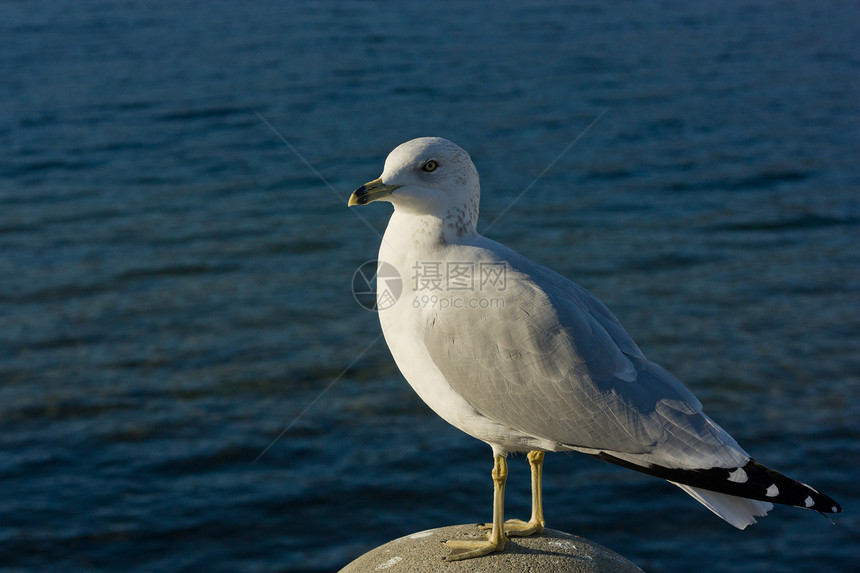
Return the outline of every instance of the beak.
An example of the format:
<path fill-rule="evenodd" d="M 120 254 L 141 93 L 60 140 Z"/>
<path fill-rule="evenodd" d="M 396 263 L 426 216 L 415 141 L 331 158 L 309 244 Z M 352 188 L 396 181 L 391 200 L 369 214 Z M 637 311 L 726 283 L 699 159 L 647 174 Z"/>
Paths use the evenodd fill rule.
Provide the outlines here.
<path fill-rule="evenodd" d="M 369 203 L 383 198 L 392 194 L 392 192 L 402 186 L 399 185 L 387 185 L 383 183 L 381 178 L 380 178 L 363 185 L 355 190 L 350 197 L 348 202 L 348 206 L 361 205 L 365 205 Z"/>

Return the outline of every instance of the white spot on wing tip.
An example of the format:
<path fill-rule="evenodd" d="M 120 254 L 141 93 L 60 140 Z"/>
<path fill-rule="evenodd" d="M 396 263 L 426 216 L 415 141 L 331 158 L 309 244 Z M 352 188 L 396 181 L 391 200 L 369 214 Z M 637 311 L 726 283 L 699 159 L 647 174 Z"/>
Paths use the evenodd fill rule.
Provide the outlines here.
<path fill-rule="evenodd" d="M 766 492 L 766 496 L 769 497 L 775 497 L 779 495 L 779 490 L 778 488 L 774 483 L 767 488 Z"/>
<path fill-rule="evenodd" d="M 728 480 L 737 483 L 744 483 L 748 481 L 748 477 L 746 473 L 742 468 L 738 467 L 728 475 Z"/>
<path fill-rule="evenodd" d="M 814 505 L 814 501 L 811 496 L 808 496 L 805 500 L 804 502 L 806 507 L 811 507 Z"/>

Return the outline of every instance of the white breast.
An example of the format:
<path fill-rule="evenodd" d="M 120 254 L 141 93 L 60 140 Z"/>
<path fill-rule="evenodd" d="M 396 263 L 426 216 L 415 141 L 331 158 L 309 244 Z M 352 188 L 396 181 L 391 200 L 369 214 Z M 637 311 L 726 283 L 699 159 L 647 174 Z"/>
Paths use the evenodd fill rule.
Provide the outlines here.
<path fill-rule="evenodd" d="M 432 328 L 434 305 L 421 299 L 429 294 L 415 291 L 413 279 L 416 263 L 424 263 L 423 258 L 445 264 L 444 249 L 434 249 L 432 255 L 413 245 L 394 244 L 390 239 L 391 225 L 396 223 L 394 215 L 382 243 L 379 259 L 394 266 L 403 281 L 403 290 L 395 305 L 383 304 L 381 288 L 377 294 L 380 305 L 379 317 L 385 339 L 400 371 L 421 399 L 439 416 L 462 431 L 491 445 L 497 453 L 525 451 L 532 449 L 557 450 L 559 445 L 542 439 L 529 436 L 511 428 L 503 426 L 481 414 L 453 390 L 430 356 L 424 344 L 425 329 Z M 422 258 L 421 251 L 428 255 Z"/>

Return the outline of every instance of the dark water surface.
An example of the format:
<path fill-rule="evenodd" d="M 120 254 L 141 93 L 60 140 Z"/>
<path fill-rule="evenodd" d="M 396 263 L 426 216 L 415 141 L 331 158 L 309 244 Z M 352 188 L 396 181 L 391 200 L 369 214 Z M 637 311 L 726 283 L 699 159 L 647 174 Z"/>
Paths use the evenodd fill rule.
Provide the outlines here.
<path fill-rule="evenodd" d="M 669 484 L 579 455 L 551 455 L 546 462 L 546 512 L 550 525 L 606 544 L 649 571 L 849 571 L 860 561 L 860 250 L 860 55 L 856 2 L 509 3 L 501 6 L 450 3 L 220 2 L 0 2 L 0 445 L 0 570 L 18 571 L 331 571 L 388 539 L 437 526 L 491 518 L 490 449 L 436 419 L 400 377 L 379 334 L 376 316 L 357 305 L 349 290 L 354 269 L 375 255 L 391 207 L 376 204 L 357 213 L 344 205 L 352 188 L 379 175 L 388 150 L 413 136 L 444 135 L 471 151 L 483 181 L 482 222 L 488 235 L 582 283 L 609 304 L 648 355 L 685 379 L 712 415 L 757 458 L 834 496 L 846 509 L 833 526 L 815 514 L 781 506 L 748 531 L 736 531 Z M 529 502 L 527 463 L 515 458 L 508 487 L 508 514 L 525 515 Z M 579 136 L 583 136 L 535 184 L 535 179 Z"/>

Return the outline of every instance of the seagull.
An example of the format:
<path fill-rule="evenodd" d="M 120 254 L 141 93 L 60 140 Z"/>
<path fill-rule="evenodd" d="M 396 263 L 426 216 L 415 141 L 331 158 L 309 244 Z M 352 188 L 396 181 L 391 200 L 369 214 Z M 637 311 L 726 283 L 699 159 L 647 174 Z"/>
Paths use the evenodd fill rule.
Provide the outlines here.
<path fill-rule="evenodd" d="M 347 204 L 351 206 L 386 200 L 394 206 L 378 255 L 378 268 L 395 269 L 406 286 L 393 304 L 390 291 L 378 284 L 379 317 L 385 340 L 400 371 L 421 399 L 445 421 L 492 447 L 494 492 L 493 519 L 486 539 L 446 541 L 450 549 L 447 561 L 468 559 L 503 550 L 508 537 L 539 534 L 545 526 L 541 486 L 545 452 L 576 451 L 672 482 L 730 524 L 742 530 L 779 503 L 826 513 L 841 513 L 841 506 L 822 492 L 758 463 L 722 428 L 703 412 L 701 402 L 674 376 L 658 364 L 648 360 L 611 311 L 588 290 L 477 232 L 480 192 L 479 175 L 468 153 L 450 140 L 424 136 L 399 145 L 387 156 L 382 176 L 354 190 Z M 532 512 L 529 520 L 504 520 L 504 492 L 508 471 L 506 456 L 525 452 L 531 468 Z"/>

